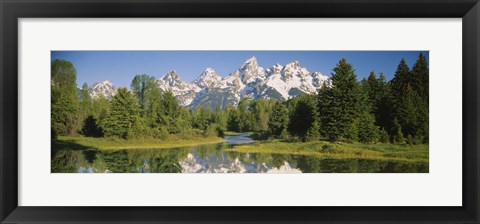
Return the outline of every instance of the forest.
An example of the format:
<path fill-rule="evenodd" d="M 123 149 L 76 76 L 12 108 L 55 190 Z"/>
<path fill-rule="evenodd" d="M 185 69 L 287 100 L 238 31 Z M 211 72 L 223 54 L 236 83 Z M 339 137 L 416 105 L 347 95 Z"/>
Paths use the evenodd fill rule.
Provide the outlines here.
<path fill-rule="evenodd" d="M 428 144 L 429 123 L 428 98 L 429 69 L 425 56 L 420 54 L 411 70 L 402 58 L 392 80 L 387 81 L 382 73 L 377 75 L 372 71 L 368 77 L 358 81 L 354 68 L 345 58 L 341 59 L 331 73 L 332 86 L 324 86 L 315 94 L 304 94 L 282 102 L 271 99 L 259 99 L 253 100 L 245 97 L 236 105 L 228 105 L 225 109 L 199 107 L 189 110 L 179 105 L 174 95 L 170 92 L 162 92 L 156 83 L 155 77 L 144 74 L 135 76 L 131 82 L 130 89 L 120 87 L 110 100 L 102 96 L 91 99 L 90 90 L 86 83 L 78 91 L 76 76 L 76 70 L 73 64 L 64 60 L 53 60 L 51 66 L 51 131 L 53 140 L 59 136 L 81 136 L 97 138 L 124 139 L 168 139 L 169 136 L 176 135 L 184 139 L 192 137 L 223 137 L 225 132 L 251 132 L 256 139 L 280 139 L 293 142 L 323 141 L 336 142 L 358 142 L 372 144 L 378 143 L 407 144 Z"/>

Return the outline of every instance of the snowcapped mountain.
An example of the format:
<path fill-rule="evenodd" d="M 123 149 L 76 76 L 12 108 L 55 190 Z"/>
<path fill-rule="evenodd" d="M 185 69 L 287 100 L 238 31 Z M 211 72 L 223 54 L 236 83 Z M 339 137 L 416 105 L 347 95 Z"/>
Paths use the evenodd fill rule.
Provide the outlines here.
<path fill-rule="evenodd" d="M 175 70 L 172 70 L 158 80 L 157 79 L 157 83 L 160 89 L 165 92 L 170 91 L 175 95 L 178 100 L 180 105 L 187 106 L 191 104 L 197 93 L 203 90 L 194 83 L 188 83 L 181 79 Z"/>
<path fill-rule="evenodd" d="M 105 96 L 105 98 L 109 99 L 114 96 L 117 90 L 114 86 L 109 80 L 105 80 L 105 81 L 98 83 L 93 84 L 91 88 L 90 96 L 93 100 L 101 95 Z"/>
<path fill-rule="evenodd" d="M 294 61 L 284 65 L 276 64 L 267 69 L 260 67 L 256 57 L 252 57 L 243 62 L 238 69 L 223 78 L 218 74 L 212 68 L 208 68 L 200 74 L 200 76 L 191 83 L 184 82 L 175 71 L 171 71 L 158 80 L 160 88 L 164 91 L 171 91 L 177 98 L 181 105 L 193 108 L 201 105 L 214 108 L 218 106 L 223 108 L 229 104 L 237 104 L 241 98 L 246 97 L 254 99 L 262 98 L 273 99 L 284 101 L 301 94 L 309 93 L 313 93 L 322 87 L 324 81 L 328 87 L 331 83 L 330 77 L 326 76 L 319 72 L 311 72 L 301 66 L 299 61 Z"/>
<path fill-rule="evenodd" d="M 252 84 L 250 83 L 255 83 L 263 81 L 265 78 L 265 70 L 261 67 L 259 67 L 256 57 L 252 57 L 248 59 L 239 67 L 238 71 L 241 77 L 241 81 L 247 85 Z"/>
<path fill-rule="evenodd" d="M 251 57 L 241 64 L 239 68 L 223 78 L 212 68 L 206 68 L 193 82 L 189 83 L 183 80 L 175 70 L 168 71 L 164 76 L 157 80 L 157 84 L 163 92 L 170 91 L 175 95 L 178 100 L 180 105 L 192 108 L 202 105 L 206 107 L 219 107 L 223 108 L 230 104 L 236 105 L 242 98 L 247 97 L 254 99 L 263 98 L 284 101 L 301 94 L 310 93 L 314 93 L 323 86 L 324 82 L 327 86 L 331 86 L 331 78 L 319 72 L 311 72 L 301 66 L 299 61 L 293 61 L 284 65 L 276 64 L 267 69 L 260 67 L 256 57 Z M 116 90 L 108 80 L 103 82 L 95 84 L 92 88 L 92 98 L 102 94 L 109 98 L 114 95 Z"/>
<path fill-rule="evenodd" d="M 302 93 L 313 93 L 322 87 L 324 81 L 328 85 L 330 85 L 330 77 L 324 75 L 319 72 L 310 73 L 306 68 L 302 68 L 297 60 L 282 66 L 278 64 L 267 70 L 267 79 L 262 83 L 263 85 L 262 91 L 257 94 L 268 99 L 270 94 L 272 95 L 271 91 L 280 94 L 281 98 L 279 99 L 278 94 L 275 98 L 281 100 L 286 100 Z"/>
<path fill-rule="evenodd" d="M 210 68 L 208 68 L 192 83 L 194 84 L 201 88 L 212 88 L 218 85 L 220 82 L 222 78 L 216 73 L 214 69 Z"/>

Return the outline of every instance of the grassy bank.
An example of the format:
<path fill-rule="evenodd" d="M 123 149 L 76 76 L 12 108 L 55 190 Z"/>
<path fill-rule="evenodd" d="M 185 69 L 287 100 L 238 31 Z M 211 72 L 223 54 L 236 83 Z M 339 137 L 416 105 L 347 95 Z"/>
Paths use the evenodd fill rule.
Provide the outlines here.
<path fill-rule="evenodd" d="M 78 150 L 89 149 L 108 150 L 131 149 L 154 149 L 173 148 L 190 146 L 202 144 L 210 144 L 223 142 L 224 138 L 214 137 L 200 137 L 200 136 L 184 138 L 177 136 L 170 136 L 165 139 L 131 139 L 127 140 L 123 139 L 103 138 L 96 138 L 80 136 L 59 136 L 52 146 L 55 149 L 64 150 L 62 149 Z"/>
<path fill-rule="evenodd" d="M 241 132 L 226 131 L 224 133 L 225 136 L 237 136 L 241 134 L 246 134 L 251 135 L 255 133 L 253 132 L 243 132 L 239 133 Z"/>
<path fill-rule="evenodd" d="M 305 155 L 314 156 L 322 158 L 341 159 L 365 159 L 382 160 L 403 161 L 428 163 L 429 157 L 429 149 L 428 145 L 407 145 L 385 144 L 373 144 L 351 143 L 332 143 L 320 141 L 314 142 L 284 142 L 277 140 L 273 140 L 271 141 L 264 141 L 246 145 L 241 145 L 228 150 L 230 151 L 256 153 L 269 153 L 284 154 Z"/>

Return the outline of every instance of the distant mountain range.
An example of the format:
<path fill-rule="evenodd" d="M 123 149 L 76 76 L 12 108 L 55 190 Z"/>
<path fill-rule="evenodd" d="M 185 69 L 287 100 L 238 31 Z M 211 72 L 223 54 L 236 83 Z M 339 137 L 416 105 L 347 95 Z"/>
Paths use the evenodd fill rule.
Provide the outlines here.
<path fill-rule="evenodd" d="M 197 79 L 190 83 L 183 80 L 175 70 L 172 70 L 156 81 L 159 87 L 163 91 L 170 91 L 175 95 L 178 100 L 180 105 L 191 108 L 201 105 L 214 108 L 218 106 L 223 108 L 230 104 L 237 104 L 244 97 L 255 99 L 263 98 L 284 101 L 301 94 L 309 93 L 313 93 L 320 89 L 324 83 L 328 86 L 332 85 L 330 77 L 318 72 L 311 72 L 306 69 L 301 67 L 299 61 L 294 61 L 284 65 L 276 64 L 267 69 L 260 67 L 255 57 L 252 57 L 247 60 L 236 70 L 223 78 L 215 72 L 214 68 L 208 68 L 203 71 Z M 102 94 L 107 98 L 111 97 L 115 94 L 116 89 L 110 81 L 106 80 L 92 85 L 91 97 L 96 97 Z"/>

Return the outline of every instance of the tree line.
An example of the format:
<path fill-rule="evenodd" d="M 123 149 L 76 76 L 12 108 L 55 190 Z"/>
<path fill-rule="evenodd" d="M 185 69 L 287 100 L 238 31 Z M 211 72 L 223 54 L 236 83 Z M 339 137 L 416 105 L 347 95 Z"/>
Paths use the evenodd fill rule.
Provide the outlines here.
<path fill-rule="evenodd" d="M 164 138 L 171 134 L 214 136 L 223 136 L 224 131 L 243 132 L 254 132 L 258 138 L 277 138 L 296 141 L 313 141 L 318 140 L 374 143 L 378 142 L 403 144 L 404 143 L 415 144 L 428 143 L 428 102 L 428 82 L 429 68 L 425 56 L 421 53 L 411 70 L 402 58 L 392 80 L 387 81 L 381 72 L 378 76 L 372 71 L 368 77 L 358 81 L 353 66 L 343 58 L 338 62 L 331 75 L 331 87 L 324 84 L 318 93 L 301 95 L 282 102 L 272 99 L 254 99 L 244 98 L 236 105 L 229 105 L 225 108 L 206 108 L 202 106 L 189 110 L 181 106 L 171 92 L 162 92 L 156 83 L 155 77 L 144 74 L 134 76 L 129 89 L 120 87 L 110 100 L 101 95 L 95 98 L 90 97 L 90 88 L 85 83 L 79 91 L 76 85 L 76 71 L 72 63 L 62 60 L 52 60 L 51 100 L 52 104 L 52 136 L 81 134 L 90 137 L 145 138 Z"/>

